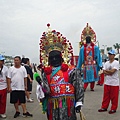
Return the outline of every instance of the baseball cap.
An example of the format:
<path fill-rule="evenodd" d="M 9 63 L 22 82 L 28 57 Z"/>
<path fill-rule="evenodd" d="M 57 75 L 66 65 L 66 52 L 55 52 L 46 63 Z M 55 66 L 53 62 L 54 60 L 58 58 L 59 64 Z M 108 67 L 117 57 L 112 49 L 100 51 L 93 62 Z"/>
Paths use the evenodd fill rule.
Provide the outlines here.
<path fill-rule="evenodd" d="M 1 61 L 6 59 L 5 58 L 3 55 L 2 55 L 0 55 L 0 59 Z"/>
<path fill-rule="evenodd" d="M 110 54 L 115 55 L 116 54 L 114 50 L 111 50 L 107 53 Z"/>

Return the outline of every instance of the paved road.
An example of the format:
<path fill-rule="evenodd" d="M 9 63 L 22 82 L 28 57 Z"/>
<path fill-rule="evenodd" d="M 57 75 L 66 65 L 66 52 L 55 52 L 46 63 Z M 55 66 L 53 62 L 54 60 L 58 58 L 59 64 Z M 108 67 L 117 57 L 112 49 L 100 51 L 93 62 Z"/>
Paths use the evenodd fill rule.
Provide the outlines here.
<path fill-rule="evenodd" d="M 113 114 L 114 115 L 109 115 L 108 112 L 103 113 L 99 113 L 97 112 L 101 105 L 103 91 L 103 87 L 99 86 L 96 86 L 94 92 L 91 92 L 88 86 L 88 90 L 85 93 L 85 100 L 84 105 L 83 112 L 86 118 L 86 120 L 120 120 L 120 109 L 117 110 L 117 113 Z M 33 87 L 33 92 L 31 96 L 34 98 L 34 103 L 27 103 L 27 107 L 28 111 L 29 111 L 33 114 L 33 118 L 24 118 L 21 116 L 16 119 L 17 120 L 47 120 L 45 115 L 43 113 L 42 115 L 41 107 L 37 101 L 36 98 L 36 93 L 35 95 L 36 87 L 36 83 L 34 80 Z M 8 93 L 7 106 L 7 116 L 6 120 L 16 120 L 13 117 L 15 112 L 14 107 L 14 106 L 9 103 L 9 95 Z M 80 119 L 78 113 L 77 117 L 78 115 L 78 120 Z M 20 109 L 20 110 L 22 114 L 22 109 Z M 119 101 L 119 105 L 120 107 L 120 103 Z M 2 120 L 1 118 L 0 120 Z"/>

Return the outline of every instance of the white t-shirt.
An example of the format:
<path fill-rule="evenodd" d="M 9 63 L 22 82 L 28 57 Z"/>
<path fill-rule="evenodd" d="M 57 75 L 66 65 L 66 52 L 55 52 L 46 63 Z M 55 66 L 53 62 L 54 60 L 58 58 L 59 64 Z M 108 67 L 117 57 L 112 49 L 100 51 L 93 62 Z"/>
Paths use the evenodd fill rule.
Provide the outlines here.
<path fill-rule="evenodd" d="M 8 68 L 5 66 L 3 66 L 0 76 L 0 90 L 6 89 L 7 88 L 7 84 L 6 79 L 8 72 Z"/>
<path fill-rule="evenodd" d="M 24 78 L 28 77 L 27 76 L 27 73 L 25 67 L 23 66 L 19 67 L 21 68 L 16 68 L 13 66 L 9 69 L 8 74 L 8 78 L 12 79 L 11 80 L 11 85 L 12 91 L 15 90 L 23 90 L 24 92 L 25 88 L 24 83 Z"/>
<path fill-rule="evenodd" d="M 119 62 L 115 60 L 111 63 L 108 61 L 105 63 L 103 70 L 107 70 L 116 69 L 116 72 L 114 74 L 110 75 L 106 75 L 105 78 L 105 83 L 106 85 L 115 86 L 119 86 L 119 77 L 118 73 L 119 69 Z"/>

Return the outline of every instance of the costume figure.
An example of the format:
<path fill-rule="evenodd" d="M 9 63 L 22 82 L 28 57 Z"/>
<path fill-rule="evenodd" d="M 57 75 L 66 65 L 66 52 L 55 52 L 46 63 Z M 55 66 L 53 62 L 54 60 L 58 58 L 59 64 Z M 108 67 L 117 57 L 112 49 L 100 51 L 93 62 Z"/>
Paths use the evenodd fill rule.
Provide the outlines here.
<path fill-rule="evenodd" d="M 84 87 L 85 91 L 88 85 L 88 83 L 91 83 L 90 88 L 91 86 L 91 91 L 94 91 L 94 87 L 95 81 L 98 81 L 99 79 L 98 72 L 100 69 L 101 66 L 102 68 L 102 61 L 100 53 L 99 47 L 94 44 L 95 40 L 96 42 L 96 37 L 95 33 L 89 25 L 88 27 L 88 23 L 87 25 L 82 32 L 81 39 L 84 45 L 81 47 L 79 55 L 78 63 L 77 68 L 80 69 L 81 69 L 82 64 L 84 66 L 83 69 L 83 73 Z"/>
<path fill-rule="evenodd" d="M 72 47 L 68 40 L 59 33 L 54 30 L 51 30 L 50 25 L 49 23 L 48 26 L 48 31 L 43 33 L 42 37 L 40 41 L 40 62 L 44 64 L 45 67 L 42 75 L 42 79 L 40 79 L 39 75 L 35 76 L 37 81 L 38 81 L 40 88 L 37 89 L 40 90 L 40 95 L 38 92 L 38 99 L 40 98 L 42 102 L 43 108 L 43 112 L 46 112 L 48 120 L 77 120 L 76 116 L 76 112 L 80 112 L 81 106 L 83 105 L 84 91 L 83 85 L 80 74 L 80 70 L 73 68 L 75 67 L 68 64 L 68 63 L 72 57 L 73 54 Z M 42 87 L 42 92 L 41 90 Z"/>

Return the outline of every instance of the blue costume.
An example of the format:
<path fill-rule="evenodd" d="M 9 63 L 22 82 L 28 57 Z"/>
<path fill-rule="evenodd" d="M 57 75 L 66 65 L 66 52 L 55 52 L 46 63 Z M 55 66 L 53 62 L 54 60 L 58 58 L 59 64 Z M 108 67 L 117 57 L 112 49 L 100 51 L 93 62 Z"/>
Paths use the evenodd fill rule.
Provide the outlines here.
<path fill-rule="evenodd" d="M 83 79 L 84 83 L 94 82 L 99 80 L 98 72 L 100 69 L 101 66 L 102 68 L 102 61 L 100 53 L 99 47 L 98 47 L 92 43 L 88 45 L 86 43 L 85 45 L 81 47 L 79 55 L 78 63 L 77 68 L 80 69 L 82 68 L 82 64 L 84 65 L 83 68 Z"/>

